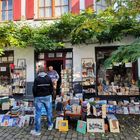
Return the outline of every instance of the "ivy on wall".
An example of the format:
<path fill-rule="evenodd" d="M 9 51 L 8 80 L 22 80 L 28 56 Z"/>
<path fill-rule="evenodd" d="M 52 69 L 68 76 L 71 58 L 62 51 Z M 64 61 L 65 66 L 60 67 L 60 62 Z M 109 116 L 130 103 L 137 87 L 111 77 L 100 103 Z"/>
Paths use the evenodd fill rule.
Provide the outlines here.
<path fill-rule="evenodd" d="M 49 50 L 54 50 L 58 48 L 61 48 L 65 46 L 64 44 L 65 42 L 69 42 L 72 44 L 93 43 L 97 42 L 101 43 L 117 41 L 118 40 L 120 41 L 124 36 L 131 35 L 136 37 L 140 37 L 140 22 L 137 17 L 138 17 L 139 13 L 139 8 L 136 8 L 131 10 L 130 7 L 130 2 L 128 6 L 123 5 L 119 0 L 114 0 L 118 2 L 118 6 L 115 10 L 113 7 L 114 5 L 109 6 L 105 11 L 101 11 L 100 13 L 96 14 L 93 10 L 89 9 L 85 11 L 84 11 L 78 15 L 67 14 L 61 17 L 61 19 L 57 21 L 50 25 L 44 24 L 42 26 L 38 27 L 32 27 L 27 24 L 19 25 L 21 24 L 11 22 L 3 23 L 0 24 L 0 52 L 2 52 L 2 48 L 11 46 L 20 47 L 24 47 L 31 46 L 35 47 L 35 49 L 39 51 L 48 49 Z M 127 3 L 127 0 L 122 1 L 126 1 Z M 137 5 L 132 5 L 135 6 Z"/>

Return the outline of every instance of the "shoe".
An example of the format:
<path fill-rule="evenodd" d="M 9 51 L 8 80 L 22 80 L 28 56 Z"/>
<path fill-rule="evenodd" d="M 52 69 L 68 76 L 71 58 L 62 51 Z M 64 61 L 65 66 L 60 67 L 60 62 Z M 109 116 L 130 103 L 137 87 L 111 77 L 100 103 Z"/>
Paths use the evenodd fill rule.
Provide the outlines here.
<path fill-rule="evenodd" d="M 36 130 L 31 130 L 30 134 L 37 136 L 40 136 L 42 134 L 39 132 L 34 131 Z"/>
<path fill-rule="evenodd" d="M 52 130 L 53 129 L 53 125 L 50 125 L 48 128 L 48 130 Z"/>

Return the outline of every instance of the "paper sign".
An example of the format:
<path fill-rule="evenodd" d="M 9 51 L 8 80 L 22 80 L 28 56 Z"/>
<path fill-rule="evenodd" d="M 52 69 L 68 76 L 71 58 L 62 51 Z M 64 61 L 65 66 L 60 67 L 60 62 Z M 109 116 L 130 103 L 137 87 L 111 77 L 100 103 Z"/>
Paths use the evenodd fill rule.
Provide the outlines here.
<path fill-rule="evenodd" d="M 3 72 L 7 71 L 6 70 L 6 67 L 0 67 L 0 71 Z"/>

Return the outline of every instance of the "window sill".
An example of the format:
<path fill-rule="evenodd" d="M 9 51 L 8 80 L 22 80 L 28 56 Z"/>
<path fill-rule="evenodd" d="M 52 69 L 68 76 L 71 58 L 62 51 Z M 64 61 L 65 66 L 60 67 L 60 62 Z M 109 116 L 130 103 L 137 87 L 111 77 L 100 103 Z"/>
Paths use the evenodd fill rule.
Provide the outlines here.
<path fill-rule="evenodd" d="M 52 17 L 48 18 L 35 18 L 34 21 L 38 21 L 49 20 L 57 20 L 61 18 L 62 17 Z"/>

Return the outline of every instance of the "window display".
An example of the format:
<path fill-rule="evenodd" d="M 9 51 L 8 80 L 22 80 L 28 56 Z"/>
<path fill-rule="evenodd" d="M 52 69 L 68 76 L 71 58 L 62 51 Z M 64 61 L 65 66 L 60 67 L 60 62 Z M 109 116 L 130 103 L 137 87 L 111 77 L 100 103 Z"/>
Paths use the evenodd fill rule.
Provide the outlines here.
<path fill-rule="evenodd" d="M 133 63 L 128 63 L 124 64 L 120 63 L 116 63 L 112 64 L 113 65 L 108 68 L 105 68 L 104 63 L 105 59 L 107 59 L 111 54 L 112 51 L 113 53 L 113 49 L 100 48 L 98 51 L 98 48 L 96 54 L 98 55 L 96 56 L 97 60 L 97 83 L 98 95 L 126 95 L 128 96 L 139 95 L 139 90 L 137 82 L 137 78 L 136 71 L 135 66 L 136 68 L 136 63 L 132 64 Z"/>
<path fill-rule="evenodd" d="M 10 65 L 13 64 L 14 59 L 14 55 L 13 51 L 5 51 L 2 55 L 1 57 L 0 55 L 0 96 L 8 96 L 12 94 L 11 89 L 12 91 L 11 84 L 11 72 Z"/>

